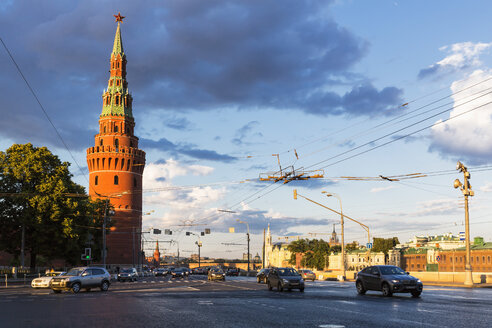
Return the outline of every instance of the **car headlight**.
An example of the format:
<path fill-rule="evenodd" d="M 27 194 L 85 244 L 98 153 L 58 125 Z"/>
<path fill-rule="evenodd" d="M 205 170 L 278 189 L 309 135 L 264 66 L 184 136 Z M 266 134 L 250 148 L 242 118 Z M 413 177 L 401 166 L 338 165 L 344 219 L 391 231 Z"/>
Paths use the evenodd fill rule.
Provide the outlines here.
<path fill-rule="evenodd" d="M 301 279 L 298 281 L 302 283 L 303 282 L 305 281 L 301 278 Z"/>
<path fill-rule="evenodd" d="M 417 279 L 417 283 L 421 283 L 421 280 L 419 279 Z"/>
<path fill-rule="evenodd" d="M 398 283 L 401 281 L 397 280 L 391 280 L 392 283 Z"/>
<path fill-rule="evenodd" d="M 284 283 L 288 283 L 290 282 L 286 279 L 282 279 Z"/>

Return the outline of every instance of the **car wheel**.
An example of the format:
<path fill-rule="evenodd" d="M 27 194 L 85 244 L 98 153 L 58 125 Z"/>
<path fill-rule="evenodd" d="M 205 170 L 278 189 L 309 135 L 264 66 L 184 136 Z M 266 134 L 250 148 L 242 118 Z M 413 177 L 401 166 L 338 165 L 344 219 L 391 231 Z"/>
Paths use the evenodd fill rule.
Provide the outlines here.
<path fill-rule="evenodd" d="M 281 292 L 283 291 L 283 287 L 281 283 L 279 282 L 277 286 L 277 290 Z"/>
<path fill-rule="evenodd" d="M 387 297 L 391 297 L 392 295 L 392 294 L 389 284 L 385 283 L 382 286 L 382 290 L 383 296 Z"/>
<path fill-rule="evenodd" d="M 91 290 L 91 288 L 85 288 L 85 289 L 86 292 L 90 292 Z"/>
<path fill-rule="evenodd" d="M 53 290 L 53 292 L 58 294 L 61 293 L 61 290 Z"/>
<path fill-rule="evenodd" d="M 100 288 L 102 292 L 103 290 L 104 292 L 108 290 L 109 288 L 109 283 L 107 281 L 103 281 Z"/>
<path fill-rule="evenodd" d="M 271 285 L 269 281 L 268 280 L 267 285 L 269 290 L 272 291 L 273 287 Z"/>
<path fill-rule="evenodd" d="M 315 280 L 315 278 L 313 278 L 312 281 L 313 283 Z"/>
<path fill-rule="evenodd" d="M 421 291 L 413 291 L 411 292 L 412 296 L 412 297 L 416 298 L 420 297 L 421 293 Z"/>
<path fill-rule="evenodd" d="M 72 293 L 77 293 L 79 292 L 81 288 L 81 284 L 79 283 L 74 283 L 71 288 Z"/>
<path fill-rule="evenodd" d="M 362 282 L 361 281 L 357 281 L 356 283 L 356 287 L 358 294 L 363 295 L 366 293 L 366 289 L 364 287 Z"/>

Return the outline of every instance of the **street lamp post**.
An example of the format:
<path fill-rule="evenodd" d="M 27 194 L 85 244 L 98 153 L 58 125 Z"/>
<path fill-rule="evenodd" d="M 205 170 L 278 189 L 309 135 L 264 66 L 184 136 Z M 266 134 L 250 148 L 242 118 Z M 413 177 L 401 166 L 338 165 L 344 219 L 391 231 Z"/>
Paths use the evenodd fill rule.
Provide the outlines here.
<path fill-rule="evenodd" d="M 200 239 L 200 235 L 196 234 L 192 232 L 188 232 L 185 234 L 190 235 L 194 235 L 198 237 L 198 241 L 194 243 L 198 246 L 198 267 L 202 266 L 201 265 L 201 260 L 200 249 L 202 246 L 201 240 Z"/>
<path fill-rule="evenodd" d="M 248 273 L 249 275 L 250 267 L 250 235 L 249 224 L 246 222 L 239 219 L 235 220 L 240 223 L 245 224 L 247 227 L 247 263 Z"/>
<path fill-rule="evenodd" d="M 299 196 L 313 203 L 318 205 L 335 213 L 340 215 L 344 218 L 346 218 L 352 221 L 357 223 L 363 227 L 366 231 L 368 236 L 368 243 L 370 243 L 370 236 L 369 227 L 354 219 L 342 213 L 332 209 L 315 201 L 308 198 L 302 195 L 298 194 L 296 189 L 294 189 L 294 199 L 297 199 L 298 195 Z M 368 252 L 369 254 L 369 249 Z"/>
<path fill-rule="evenodd" d="M 465 278 L 464 285 L 473 285 L 472 267 L 470 261 L 471 256 L 470 241 L 469 221 L 469 217 L 468 196 L 474 196 L 474 191 L 470 189 L 472 188 L 468 180 L 472 177 L 471 176 L 466 167 L 462 163 L 458 161 L 456 169 L 464 174 L 464 184 L 462 184 L 458 178 L 454 182 L 454 188 L 460 188 L 464 196 L 465 200 L 465 231 L 466 253 L 465 274 Z"/>
<path fill-rule="evenodd" d="M 344 232 L 344 221 L 342 205 L 342 201 L 339 195 L 335 193 L 330 193 L 323 191 L 322 193 L 326 194 L 327 198 L 331 196 L 335 197 L 339 200 L 340 206 L 341 226 L 341 248 L 342 266 L 343 278 L 345 281 L 346 273 L 346 257 L 345 253 Z"/>

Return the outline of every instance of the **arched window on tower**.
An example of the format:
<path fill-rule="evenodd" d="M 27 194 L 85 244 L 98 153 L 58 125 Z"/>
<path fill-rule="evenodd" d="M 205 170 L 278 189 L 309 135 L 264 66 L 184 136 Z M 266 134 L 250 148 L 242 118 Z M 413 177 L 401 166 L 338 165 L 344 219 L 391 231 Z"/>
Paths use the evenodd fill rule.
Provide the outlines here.
<path fill-rule="evenodd" d="M 94 181 L 95 185 L 98 185 L 98 176 L 95 176 L 95 183 Z"/>
<path fill-rule="evenodd" d="M 116 124 L 114 127 L 114 132 L 118 132 L 118 127 Z"/>
<path fill-rule="evenodd" d="M 100 146 L 103 146 L 103 139 L 100 139 Z"/>
<path fill-rule="evenodd" d="M 119 144 L 119 140 L 117 139 L 115 139 L 114 143 L 116 150 L 116 152 L 118 152 Z"/>
<path fill-rule="evenodd" d="M 105 134 L 106 132 L 106 126 L 104 126 L 103 131 Z"/>
<path fill-rule="evenodd" d="M 134 176 L 134 187 L 137 187 L 137 180 Z"/>
<path fill-rule="evenodd" d="M 119 181 L 119 179 L 117 175 L 115 175 L 114 178 L 114 184 L 117 185 L 118 185 Z"/>

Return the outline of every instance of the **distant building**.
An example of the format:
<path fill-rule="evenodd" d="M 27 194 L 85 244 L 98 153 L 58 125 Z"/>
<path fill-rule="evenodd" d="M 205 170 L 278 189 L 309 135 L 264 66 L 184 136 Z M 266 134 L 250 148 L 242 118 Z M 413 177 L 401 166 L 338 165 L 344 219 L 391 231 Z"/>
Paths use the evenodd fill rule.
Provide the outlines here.
<path fill-rule="evenodd" d="M 335 224 L 333 224 L 333 231 L 329 241 L 329 245 L 332 246 L 336 245 L 340 245 L 340 244 L 335 228 Z"/>
<path fill-rule="evenodd" d="M 284 266 L 290 267 L 289 261 L 291 257 L 291 253 L 287 248 L 289 243 L 283 242 L 272 243 L 272 239 L 270 230 L 270 226 L 268 225 L 266 236 L 265 245 L 265 263 L 266 267 L 286 267 Z"/>
<path fill-rule="evenodd" d="M 425 236 L 415 236 L 409 241 L 407 243 L 398 245 L 397 247 L 402 249 L 407 248 L 413 248 L 430 247 L 439 248 L 445 250 L 452 249 L 456 249 L 465 246 L 465 240 L 460 240 L 460 236 L 456 236 L 451 233 L 441 235 Z"/>
<path fill-rule="evenodd" d="M 353 250 L 346 252 L 346 270 L 351 271 L 359 271 L 368 266 L 375 265 L 385 265 L 385 254 L 382 252 L 371 252 L 368 254 L 367 250 Z M 333 271 L 342 270 L 342 261 L 341 252 L 333 253 L 329 255 L 328 265 L 328 269 Z"/>

